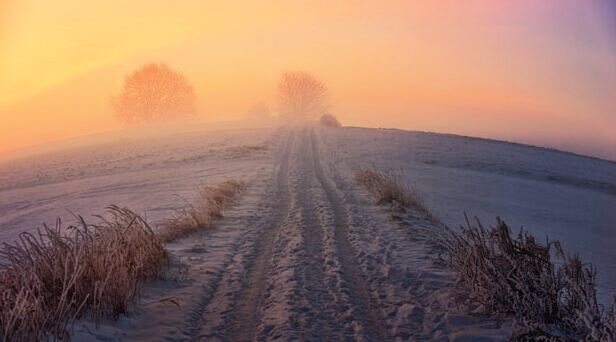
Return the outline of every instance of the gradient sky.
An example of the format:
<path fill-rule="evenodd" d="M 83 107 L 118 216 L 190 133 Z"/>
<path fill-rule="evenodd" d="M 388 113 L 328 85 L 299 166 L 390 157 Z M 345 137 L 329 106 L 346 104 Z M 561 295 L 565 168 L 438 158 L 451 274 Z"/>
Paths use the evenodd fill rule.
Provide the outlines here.
<path fill-rule="evenodd" d="M 284 70 L 301 69 L 313 72 L 329 86 L 333 100 L 333 111 L 345 124 L 435 131 L 519 141 L 616 159 L 616 2 L 609 0 L 328 1 L 174 1 L 0 0 L 0 152 L 74 136 L 119 129 L 123 126 L 112 117 L 108 98 L 120 91 L 124 75 L 146 62 L 165 62 L 186 74 L 195 86 L 203 119 L 213 121 L 239 119 L 251 104 L 262 101 L 274 106 L 276 82 Z"/>

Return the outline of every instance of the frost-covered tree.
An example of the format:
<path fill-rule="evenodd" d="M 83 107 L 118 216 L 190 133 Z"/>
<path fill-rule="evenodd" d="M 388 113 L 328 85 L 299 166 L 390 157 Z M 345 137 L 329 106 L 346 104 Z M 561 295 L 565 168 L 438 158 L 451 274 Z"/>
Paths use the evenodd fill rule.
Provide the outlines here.
<path fill-rule="evenodd" d="M 282 118 L 299 119 L 314 119 L 327 112 L 329 105 L 329 100 L 328 91 L 325 85 L 311 74 L 303 71 L 285 72 L 278 85 L 278 97 L 280 114 Z"/>
<path fill-rule="evenodd" d="M 165 64 L 158 64 L 152 63 L 143 66 L 125 77 L 123 89 L 119 96 L 112 98 L 112 106 L 117 116 L 128 123 L 134 123 L 191 117 L 196 115 L 195 94 L 192 86 L 184 75 L 172 69 Z"/>

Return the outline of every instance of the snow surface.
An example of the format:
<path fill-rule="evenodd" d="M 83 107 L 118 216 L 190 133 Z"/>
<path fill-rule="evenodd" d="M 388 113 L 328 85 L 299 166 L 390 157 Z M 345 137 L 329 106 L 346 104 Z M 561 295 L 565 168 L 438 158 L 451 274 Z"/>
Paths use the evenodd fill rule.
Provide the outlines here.
<path fill-rule="evenodd" d="M 338 158 L 352 165 L 355 169 L 375 167 L 381 169 L 399 171 L 421 196 L 429 210 L 449 227 L 458 227 L 465 222 L 464 214 L 480 218 L 484 224 L 492 224 L 498 215 L 514 229 L 522 227 L 534 233 L 541 241 L 545 236 L 561 241 L 566 253 L 579 253 L 583 260 L 591 262 L 598 267 L 599 296 L 602 303 L 609 303 L 616 292 L 616 176 L 616 162 L 609 161 L 548 149 L 510 143 L 452 135 L 384 129 L 347 128 L 343 130 L 327 130 L 326 143 L 337 148 Z"/>
<path fill-rule="evenodd" d="M 93 215 L 102 214 L 105 208 L 112 204 L 128 207 L 154 221 L 167 217 L 195 194 L 195 190 L 201 185 L 213 184 L 225 179 L 232 178 L 251 180 L 257 173 L 272 167 L 263 158 L 268 153 L 268 144 L 273 131 L 272 127 L 254 130 L 201 131 L 177 134 L 145 139 L 122 138 L 117 141 L 94 146 L 80 147 L 12 160 L 0 164 L 0 242 L 11 242 L 20 232 L 31 230 L 45 223 L 52 225 L 59 216 L 68 223 L 75 222 L 72 212 L 89 219 Z"/>
<path fill-rule="evenodd" d="M 449 135 L 393 130 L 351 128 L 337 129 L 306 127 L 256 129 L 196 130 L 156 136 L 104 139 L 99 143 L 27 156 L 0 163 L 0 242 L 11 242 L 18 234 L 60 217 L 72 223 L 72 212 L 88 218 L 114 203 L 145 214 L 152 223 L 164 218 L 194 196 L 196 187 L 230 178 L 247 180 L 250 188 L 236 207 L 227 211 L 215 229 L 168 244 L 173 263 L 167 279 L 145 285 L 142 301 L 129 309 L 129 314 L 116 322 L 105 321 L 97 328 L 87 320 L 80 322 L 73 337 L 78 340 L 210 339 L 221 336 L 242 338 L 250 326 L 251 336 L 265 339 L 334 338 L 372 339 L 385 335 L 415 339 L 472 338 L 505 339 L 509 323 L 499 327 L 482 317 L 471 317 L 451 311 L 451 276 L 448 271 L 430 264 L 436 253 L 429 243 L 429 231 L 439 228 L 414 213 L 395 222 L 386 208 L 377 207 L 353 181 L 354 172 L 362 168 L 397 169 L 422 196 L 428 209 L 448 226 L 455 227 L 464 222 L 463 212 L 480 217 L 484 223 L 492 223 L 497 215 L 514 227 L 522 226 L 538 235 L 561 240 L 565 249 L 598 266 L 601 302 L 616 292 L 616 249 L 616 163 L 542 148 Z M 179 306 L 168 303 L 169 297 L 179 301 Z"/>

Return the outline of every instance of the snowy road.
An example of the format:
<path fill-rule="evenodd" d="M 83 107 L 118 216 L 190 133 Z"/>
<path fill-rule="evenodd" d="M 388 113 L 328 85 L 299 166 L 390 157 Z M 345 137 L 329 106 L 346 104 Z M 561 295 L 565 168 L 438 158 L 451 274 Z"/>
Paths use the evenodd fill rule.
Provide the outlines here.
<path fill-rule="evenodd" d="M 352 179 L 360 168 L 395 169 L 421 194 L 428 209 L 447 225 L 457 227 L 465 211 L 490 222 L 498 214 L 514 227 L 524 226 L 541 239 L 546 235 L 561 240 L 569 253 L 577 253 L 598 266 L 600 300 L 605 303 L 614 292 L 613 252 L 615 215 L 616 163 L 528 146 L 464 137 L 407 131 L 351 128 L 334 129 L 307 126 L 220 130 L 202 129 L 152 138 L 108 137 L 105 144 L 84 145 L 0 163 L 0 242 L 15 240 L 19 231 L 30 230 L 61 215 L 70 224 L 72 211 L 89 219 L 110 204 L 125 206 L 144 214 L 155 225 L 195 196 L 197 187 L 231 178 L 245 181 L 250 185 L 237 205 L 226 212 L 215 228 L 168 244 L 172 263 L 164 279 L 145 285 L 142 297 L 120 321 L 103 321 L 98 328 L 84 319 L 75 326 L 74 340 L 291 340 L 425 340 L 508 336 L 508 323 L 499 328 L 491 321 L 462 314 L 452 307 L 452 278 L 448 270 L 432 264 L 438 253 L 431 241 L 441 228 L 414 211 L 394 218 L 388 208 L 375 206 L 372 200 Z"/>
<path fill-rule="evenodd" d="M 218 340 L 225 341 L 282 340 L 340 341 L 345 340 L 381 341 L 395 339 L 429 340 L 473 336 L 499 339 L 508 335 L 508 324 L 498 327 L 495 322 L 458 313 L 452 308 L 452 278 L 447 270 L 432 264 L 438 253 L 430 242 L 440 229 L 420 214 L 412 211 L 394 221 L 388 208 L 375 206 L 370 198 L 352 182 L 352 176 L 335 156 L 331 146 L 324 145 L 321 128 L 310 126 L 282 128 L 270 143 L 272 167 L 270 175 L 254 181 L 238 207 L 227 211 L 215 230 L 196 235 L 170 244 L 172 266 L 167 280 L 146 285 L 142 301 L 118 322 L 103 322 L 97 329 L 89 322 L 78 322 L 74 336 L 75 340 Z"/>
<path fill-rule="evenodd" d="M 428 209 L 447 225 L 458 226 L 464 211 L 478 215 L 488 222 L 498 214 L 515 227 L 523 225 L 541 238 L 546 234 L 561 240 L 569 253 L 578 253 L 598 266 L 600 299 L 614 293 L 612 265 L 616 255 L 610 247 L 614 243 L 616 163 L 528 146 L 471 138 L 409 131 L 349 128 L 335 129 L 307 126 L 220 130 L 202 129 L 154 138 L 108 137 L 105 144 L 85 145 L 0 163 L 0 242 L 14 240 L 20 231 L 30 230 L 59 216 L 70 222 L 69 210 L 87 218 L 100 213 L 106 205 L 117 204 L 145 214 L 154 225 L 195 196 L 197 187 L 231 178 L 245 181 L 250 185 L 235 208 L 226 211 L 213 230 L 201 232 L 167 245 L 172 261 L 165 278 L 145 285 L 142 297 L 119 321 L 102 321 L 98 328 L 87 320 L 77 322 L 74 340 L 211 340 L 234 341 L 257 340 L 430 340 L 466 338 L 506 339 L 509 323 L 497 327 L 495 322 L 462 313 L 453 306 L 451 272 L 433 263 L 439 252 L 431 242 L 441 228 L 416 211 L 394 218 L 388 208 L 376 206 L 371 198 L 353 182 L 354 173 L 362 168 L 401 170 L 401 175 L 420 192 Z"/>

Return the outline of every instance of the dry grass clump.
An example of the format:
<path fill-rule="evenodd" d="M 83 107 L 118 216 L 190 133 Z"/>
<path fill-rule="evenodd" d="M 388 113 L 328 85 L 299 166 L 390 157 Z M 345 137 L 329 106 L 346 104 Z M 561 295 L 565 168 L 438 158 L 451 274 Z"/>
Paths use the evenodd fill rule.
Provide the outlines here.
<path fill-rule="evenodd" d="M 229 159 L 236 159 L 257 156 L 267 151 L 268 149 L 267 145 L 246 145 L 229 147 L 223 150 L 225 157 Z"/>
<path fill-rule="evenodd" d="M 246 185 L 243 181 L 227 180 L 215 186 L 205 186 L 199 190 L 196 200 L 185 207 L 177 211 L 173 217 L 163 223 L 159 234 L 164 241 L 168 242 L 204 228 L 210 228 L 214 218 L 222 217 L 223 211 L 234 203 L 239 193 L 245 189 Z"/>
<path fill-rule="evenodd" d="M 613 306 L 603 314 L 596 298 L 596 269 L 591 265 L 583 263 L 577 256 L 566 256 L 557 241 L 547 241 L 546 245 L 539 244 L 532 235 L 523 230 L 514 238 L 509 228 L 504 222 L 497 218 L 497 226 L 486 228 L 477 220 L 473 225 L 467 220 L 467 227 L 462 227 L 459 233 L 449 230 L 443 243 L 448 253 L 448 262 L 455 272 L 459 298 L 463 302 L 479 304 L 484 313 L 493 317 L 515 317 L 515 322 L 512 340 L 575 340 L 614 341 L 616 337 L 616 316 Z M 557 267 L 551 259 L 552 253 L 563 261 Z"/>
<path fill-rule="evenodd" d="M 128 209 L 110 206 L 107 218 L 100 216 L 100 223 L 96 225 L 87 224 L 80 216 L 80 225 L 67 227 L 64 231 L 59 219 L 54 227 L 45 226 L 34 234 L 22 233 L 14 244 L 5 244 L 0 253 L 0 335 L 3 341 L 27 341 L 51 339 L 68 339 L 68 329 L 76 319 L 88 312 L 97 322 L 103 316 L 117 317 L 126 312 L 127 306 L 138 294 L 142 281 L 156 277 L 166 262 L 166 255 L 162 241 L 142 218 Z"/>
<path fill-rule="evenodd" d="M 397 210 L 404 211 L 412 206 L 427 216 L 431 220 L 435 219 L 426 208 L 417 193 L 405 183 L 403 182 L 398 174 L 392 171 L 377 171 L 364 169 L 356 173 L 354 178 L 357 183 L 363 186 L 372 194 L 375 199 L 377 204 L 389 204 Z"/>
<path fill-rule="evenodd" d="M 361 170 L 355 174 L 355 181 L 366 188 L 374 197 L 377 204 L 394 204 L 403 208 L 407 208 L 412 205 L 413 201 L 409 187 L 401 181 L 398 175 L 391 171 L 385 172 L 381 171 Z"/>
<path fill-rule="evenodd" d="M 143 282 L 156 277 L 167 262 L 164 243 L 201 227 L 209 227 L 213 218 L 222 216 L 222 211 L 233 203 L 237 194 L 245 188 L 244 182 L 226 181 L 216 186 L 203 188 L 199 192 L 197 201 L 181 211 L 170 221 L 161 234 L 156 234 L 142 217 L 125 208 L 109 206 L 106 217 L 98 216 L 99 224 L 87 224 L 82 217 L 78 217 L 80 224 L 63 229 L 59 219 L 53 228 L 45 225 L 35 233 L 23 232 L 14 244 L 5 243 L 0 253 L 0 340 L 5 341 L 27 341 L 53 339 L 69 339 L 69 329 L 75 320 L 88 313 L 96 322 L 103 317 L 117 318 L 126 311 L 129 303 L 135 299 Z"/>
<path fill-rule="evenodd" d="M 322 126 L 329 127 L 336 127 L 334 128 L 342 127 L 341 123 L 338 120 L 334 115 L 330 114 L 324 114 L 319 118 L 319 122 Z"/>

